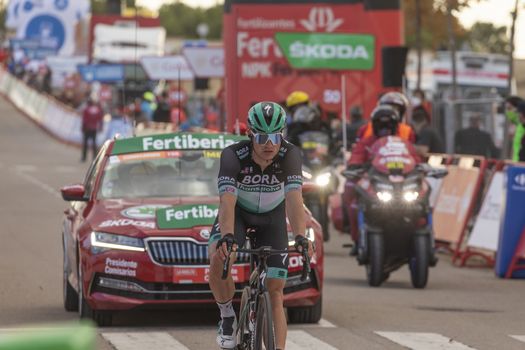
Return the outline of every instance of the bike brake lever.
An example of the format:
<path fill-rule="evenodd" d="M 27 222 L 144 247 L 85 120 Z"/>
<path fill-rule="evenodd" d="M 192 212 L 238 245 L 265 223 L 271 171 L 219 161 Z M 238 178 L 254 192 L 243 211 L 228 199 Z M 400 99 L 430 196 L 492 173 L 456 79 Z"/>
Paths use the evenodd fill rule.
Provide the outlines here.
<path fill-rule="evenodd" d="M 227 252 L 228 250 L 228 255 L 223 265 L 223 269 L 221 278 L 224 280 L 227 278 L 229 270 L 229 266 L 231 250 L 232 247 L 228 245 L 228 247 Z"/>

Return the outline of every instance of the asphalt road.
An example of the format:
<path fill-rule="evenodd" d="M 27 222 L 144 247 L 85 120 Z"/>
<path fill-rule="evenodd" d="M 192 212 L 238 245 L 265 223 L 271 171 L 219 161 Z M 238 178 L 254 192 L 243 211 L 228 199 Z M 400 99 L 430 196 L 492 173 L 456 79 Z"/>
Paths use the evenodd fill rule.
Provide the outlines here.
<path fill-rule="evenodd" d="M 424 290 L 412 290 L 407 267 L 395 273 L 382 288 L 371 288 L 366 285 L 364 268 L 358 266 L 341 246 L 349 239 L 334 232 L 331 240 L 326 246 L 326 265 L 323 321 L 318 325 L 297 325 L 290 328 L 288 349 L 400 349 L 404 347 L 414 349 L 525 349 L 525 280 L 499 280 L 490 269 L 452 267 L 449 256 L 441 255 L 439 265 L 431 271 L 429 286 Z M 81 182 L 88 165 L 80 162 L 80 150 L 55 141 L 17 111 L 8 103 L 0 98 L 0 336 L 41 326 L 51 327 L 66 322 L 76 322 L 78 315 L 64 311 L 62 304 L 62 260 L 60 230 L 62 214 L 67 204 L 61 200 L 58 190 L 63 185 Z M 213 349 L 218 311 L 212 309 L 208 311 L 163 312 L 119 315 L 115 327 L 98 330 L 98 349 Z"/>

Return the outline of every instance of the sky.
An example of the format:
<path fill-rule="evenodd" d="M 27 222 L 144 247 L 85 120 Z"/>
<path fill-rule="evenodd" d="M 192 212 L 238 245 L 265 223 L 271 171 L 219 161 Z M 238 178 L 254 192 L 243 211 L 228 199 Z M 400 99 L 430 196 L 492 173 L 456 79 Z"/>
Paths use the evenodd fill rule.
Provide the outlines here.
<path fill-rule="evenodd" d="M 478 4 L 474 3 L 470 8 L 462 11 L 459 16 L 461 23 L 467 28 L 477 21 L 481 21 L 492 22 L 497 25 L 505 25 L 510 28 L 511 19 L 510 14 L 513 9 L 515 0 L 484 0 Z M 516 57 L 525 59 L 525 0 L 520 0 L 521 6 L 516 27 L 516 49 L 515 53 Z M 181 1 L 191 6 L 209 7 L 224 1 L 221 0 L 183 0 Z M 168 0 L 137 0 L 138 4 L 144 6 L 154 9 L 158 8 L 164 3 L 173 2 Z"/>

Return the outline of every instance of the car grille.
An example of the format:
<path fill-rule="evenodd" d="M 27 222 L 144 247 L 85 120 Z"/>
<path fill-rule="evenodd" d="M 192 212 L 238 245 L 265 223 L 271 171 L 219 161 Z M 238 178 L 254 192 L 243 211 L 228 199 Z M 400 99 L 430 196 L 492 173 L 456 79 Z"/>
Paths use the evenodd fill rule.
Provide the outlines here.
<path fill-rule="evenodd" d="M 185 240 L 148 240 L 148 248 L 151 257 L 156 263 L 164 265 L 205 265 L 209 264 L 208 253 L 208 245 Z M 236 263 L 244 263 L 249 262 L 249 254 L 238 254 Z"/>

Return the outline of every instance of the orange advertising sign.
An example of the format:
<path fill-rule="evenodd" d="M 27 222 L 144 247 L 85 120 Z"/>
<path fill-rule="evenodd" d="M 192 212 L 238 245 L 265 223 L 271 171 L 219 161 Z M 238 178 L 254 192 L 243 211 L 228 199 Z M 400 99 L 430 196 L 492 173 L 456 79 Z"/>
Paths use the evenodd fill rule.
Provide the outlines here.
<path fill-rule="evenodd" d="M 433 223 L 435 234 L 435 239 L 448 242 L 458 242 L 465 227 L 466 220 L 468 220 L 469 210 L 475 197 L 477 189 L 476 187 L 480 173 L 479 168 L 473 168 L 467 169 L 454 166 L 448 166 L 449 175 L 444 178 L 435 206 L 433 214 Z"/>

